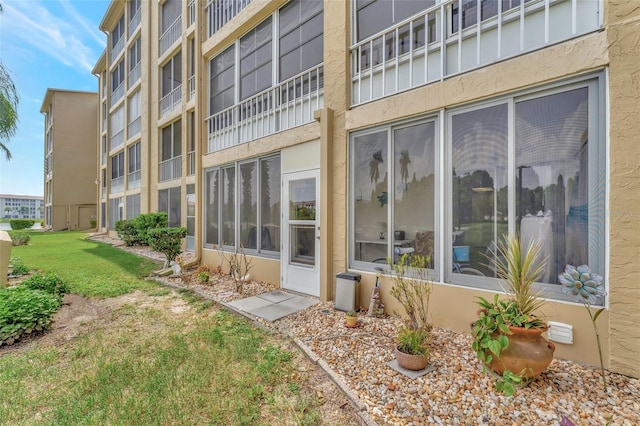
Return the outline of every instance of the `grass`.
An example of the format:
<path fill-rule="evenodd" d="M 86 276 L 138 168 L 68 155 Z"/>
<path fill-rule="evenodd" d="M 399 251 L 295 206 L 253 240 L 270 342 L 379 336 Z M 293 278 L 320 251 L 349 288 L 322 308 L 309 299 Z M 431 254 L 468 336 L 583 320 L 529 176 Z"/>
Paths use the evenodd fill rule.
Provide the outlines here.
<path fill-rule="evenodd" d="M 128 297 L 129 302 L 112 311 L 103 321 L 94 323 L 92 331 L 68 342 L 58 342 L 54 345 L 33 345 L 28 350 L 0 355 L 0 425 L 50 424 L 55 425 L 136 425 L 159 424 L 182 425 L 204 424 L 223 425 L 317 424 L 321 422 L 320 403 L 315 394 L 304 391 L 303 382 L 295 367 L 295 354 L 282 348 L 281 341 L 234 315 L 188 293 L 170 291 L 156 283 L 141 279 L 154 266 L 132 255 L 102 244 L 85 241 L 82 233 L 64 232 L 35 235 L 30 246 L 12 254 L 36 268 L 64 276 L 74 292 L 102 297 L 134 290 L 146 291 Z M 184 307 L 178 314 L 172 309 L 177 303 Z"/>
<path fill-rule="evenodd" d="M 12 247 L 11 256 L 20 258 L 23 263 L 31 268 L 35 268 L 44 273 L 56 273 L 70 285 L 72 292 L 92 297 L 112 297 L 138 290 L 144 290 L 148 291 L 157 288 L 156 284 L 141 280 L 153 270 L 159 267 L 154 262 L 135 256 L 106 244 L 85 239 L 87 233 L 81 232 L 50 232 L 44 233 L 32 232 L 30 245 Z"/>

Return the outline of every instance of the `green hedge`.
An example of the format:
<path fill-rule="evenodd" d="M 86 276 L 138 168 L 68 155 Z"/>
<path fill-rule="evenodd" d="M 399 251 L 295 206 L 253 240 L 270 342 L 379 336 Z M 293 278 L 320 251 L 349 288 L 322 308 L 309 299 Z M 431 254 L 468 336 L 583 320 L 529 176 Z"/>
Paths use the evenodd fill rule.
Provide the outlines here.
<path fill-rule="evenodd" d="M 149 230 L 159 228 L 165 228 L 168 224 L 168 216 L 166 212 L 156 212 L 154 213 L 142 214 L 131 220 L 120 220 L 116 222 L 115 229 L 118 235 L 127 246 L 142 245 L 150 245 L 148 233 Z"/>
<path fill-rule="evenodd" d="M 42 330 L 49 325 L 53 316 L 60 306 L 60 298 L 44 291 L 38 290 L 33 290 L 21 285 L 10 288 L 0 288 L 0 343 L 10 343 L 24 334 Z"/>
<path fill-rule="evenodd" d="M 187 231 L 185 227 L 180 227 L 176 228 L 159 228 L 148 230 L 149 240 L 149 245 L 156 251 L 164 254 L 169 262 L 173 261 L 182 252 L 182 239 L 186 237 Z"/>
<path fill-rule="evenodd" d="M 35 220 L 29 219 L 11 219 L 9 223 L 10 223 L 11 229 L 16 230 L 26 229 L 30 228 L 35 224 Z"/>

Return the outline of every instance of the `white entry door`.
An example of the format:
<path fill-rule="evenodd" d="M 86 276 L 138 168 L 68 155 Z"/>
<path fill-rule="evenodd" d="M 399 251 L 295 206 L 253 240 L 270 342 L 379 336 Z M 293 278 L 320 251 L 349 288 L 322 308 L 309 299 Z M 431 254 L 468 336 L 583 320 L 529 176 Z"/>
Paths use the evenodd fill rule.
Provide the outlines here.
<path fill-rule="evenodd" d="M 283 233 L 282 266 L 283 288 L 318 297 L 320 293 L 319 266 L 319 240 L 320 236 L 319 223 L 319 169 L 292 173 L 283 174 Z"/>

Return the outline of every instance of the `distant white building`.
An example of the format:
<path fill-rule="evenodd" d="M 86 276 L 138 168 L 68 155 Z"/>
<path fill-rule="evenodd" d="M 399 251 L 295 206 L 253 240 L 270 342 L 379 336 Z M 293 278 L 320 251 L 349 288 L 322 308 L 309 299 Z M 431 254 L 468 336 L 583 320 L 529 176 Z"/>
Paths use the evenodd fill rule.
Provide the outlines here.
<path fill-rule="evenodd" d="M 44 197 L 40 196 L 19 195 L 7 194 L 0 194 L 0 217 L 4 218 L 21 219 L 43 219 L 44 205 Z"/>

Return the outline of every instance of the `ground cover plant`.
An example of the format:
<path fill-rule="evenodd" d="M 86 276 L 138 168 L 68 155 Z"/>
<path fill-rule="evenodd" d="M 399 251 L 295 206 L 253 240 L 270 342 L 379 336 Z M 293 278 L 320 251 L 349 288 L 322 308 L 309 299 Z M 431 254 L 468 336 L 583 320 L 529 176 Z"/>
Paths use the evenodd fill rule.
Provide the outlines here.
<path fill-rule="evenodd" d="M 29 243 L 30 239 L 30 233 L 29 231 L 21 230 L 11 230 L 7 232 L 12 240 L 12 246 L 26 245 Z"/>
<path fill-rule="evenodd" d="M 48 326 L 54 313 L 60 308 L 61 299 L 57 296 L 42 290 L 33 290 L 25 286 L 19 285 L 20 286 L 8 288 L 0 287 L 0 344 L 12 344 L 23 335 L 42 330 Z"/>

